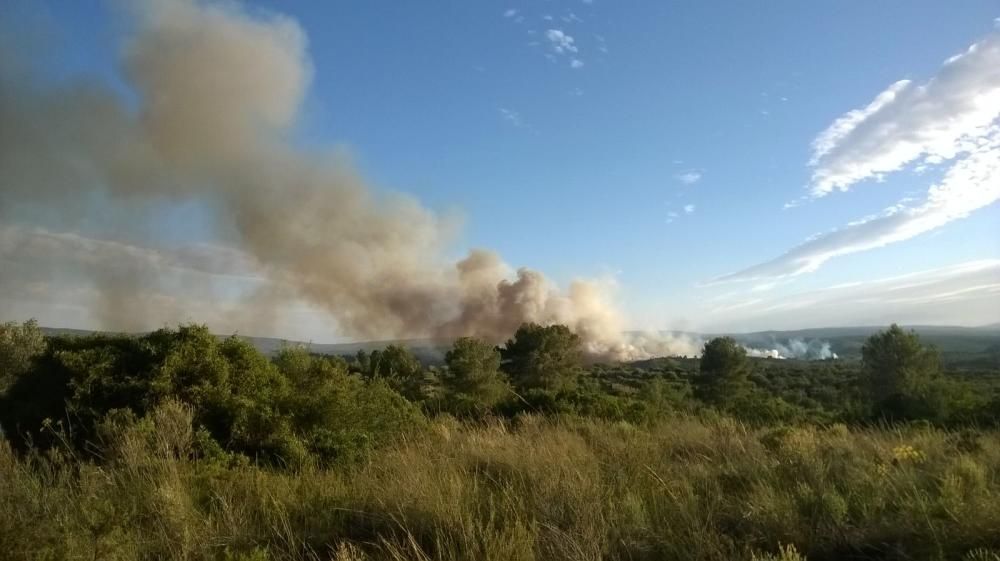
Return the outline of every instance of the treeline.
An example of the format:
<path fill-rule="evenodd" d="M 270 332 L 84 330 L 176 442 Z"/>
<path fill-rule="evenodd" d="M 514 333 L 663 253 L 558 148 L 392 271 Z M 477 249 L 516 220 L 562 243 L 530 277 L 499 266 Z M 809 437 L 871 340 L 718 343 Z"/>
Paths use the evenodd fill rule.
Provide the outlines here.
<path fill-rule="evenodd" d="M 350 357 L 322 356 L 293 345 L 268 358 L 240 338 L 218 339 L 203 326 L 185 326 L 138 335 L 43 336 L 36 324 L 30 322 L 0 327 L 0 429 L 18 448 L 47 447 L 60 440 L 84 452 L 96 446 L 112 426 L 139 422 L 159 405 L 174 401 L 192 409 L 197 457 L 292 466 L 350 460 L 406 432 L 420 429 L 430 417 L 445 413 L 462 419 L 511 418 L 523 413 L 573 415 L 642 424 L 677 414 L 726 415 L 754 424 L 821 422 L 862 423 L 920 421 L 943 426 L 992 425 L 1000 420 L 1000 399 L 995 393 L 942 373 L 939 356 L 913 333 L 894 326 L 869 338 L 859 367 L 838 368 L 836 362 L 809 363 L 807 378 L 775 361 L 752 360 L 732 338 L 720 337 L 706 343 L 695 371 L 586 364 L 578 336 L 565 326 L 525 324 L 501 347 L 470 337 L 459 338 L 445 355 L 443 367 L 425 367 L 408 349 L 396 345 Z"/>
<path fill-rule="evenodd" d="M 500 347 L 470 337 L 456 341 L 440 367 L 425 367 L 401 346 L 348 357 L 321 356 L 291 346 L 268 358 L 239 338 L 219 339 L 200 326 L 186 326 L 135 336 L 44 337 L 32 322 L 0 328 L 0 558 L 38 560 L 319 561 L 621 561 L 673 559 L 762 561 L 919 560 L 1000 561 L 1000 451 L 995 388 L 942 372 L 934 351 L 896 326 L 869 339 L 861 363 L 756 360 L 729 338 L 710 340 L 699 359 L 663 358 L 632 364 L 587 364 L 576 336 L 563 326 L 525 325 Z"/>

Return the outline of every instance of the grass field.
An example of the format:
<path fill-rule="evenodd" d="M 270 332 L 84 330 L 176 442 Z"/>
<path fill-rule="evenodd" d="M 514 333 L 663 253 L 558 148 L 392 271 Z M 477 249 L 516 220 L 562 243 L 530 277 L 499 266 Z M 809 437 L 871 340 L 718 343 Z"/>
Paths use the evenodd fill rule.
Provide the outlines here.
<path fill-rule="evenodd" d="M 929 428 L 849 429 L 843 426 L 753 429 L 726 418 L 676 417 L 648 427 L 575 418 L 518 417 L 513 420 L 464 425 L 445 417 L 350 466 L 273 470 L 242 464 L 191 460 L 190 410 L 170 402 L 153 412 L 150 423 L 120 425 L 106 431 L 99 463 L 69 457 L 67 451 L 16 455 L 5 444 L 0 450 L 0 540 L 9 559 L 429 560 L 770 559 L 939 559 L 996 560 L 1000 551 L 1000 436 L 994 432 L 950 432 Z"/>

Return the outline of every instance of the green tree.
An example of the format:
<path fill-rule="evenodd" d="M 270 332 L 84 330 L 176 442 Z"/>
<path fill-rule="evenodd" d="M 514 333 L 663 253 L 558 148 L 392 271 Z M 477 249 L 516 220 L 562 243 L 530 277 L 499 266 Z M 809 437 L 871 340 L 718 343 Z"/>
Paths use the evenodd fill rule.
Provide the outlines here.
<path fill-rule="evenodd" d="M 29 320 L 20 325 L 12 322 L 0 324 L 0 393 L 4 392 L 17 378 L 29 370 L 34 359 L 44 353 L 46 346 L 45 338 L 35 320 Z"/>
<path fill-rule="evenodd" d="M 392 388 L 411 400 L 418 400 L 423 398 L 423 390 L 427 382 L 427 374 L 418 358 L 406 347 L 399 345 L 389 345 L 381 350 L 374 350 L 366 356 L 361 351 L 356 358 L 363 376 L 369 379 L 381 379 Z"/>
<path fill-rule="evenodd" d="M 724 408 L 733 404 L 747 393 L 750 385 L 749 378 L 750 368 L 745 349 L 730 337 L 716 337 L 703 346 L 698 375 L 694 377 L 693 384 L 697 397 L 708 403 Z"/>
<path fill-rule="evenodd" d="M 565 325 L 542 326 L 532 323 L 528 323 L 521 326 L 501 351 L 503 368 L 519 388 L 530 389 L 539 389 L 558 392 L 570 390 L 574 388 L 582 371 L 582 355 L 580 338 Z"/>
<path fill-rule="evenodd" d="M 923 345 L 915 331 L 907 332 L 894 323 L 890 328 L 872 335 L 862 347 L 862 371 L 868 383 L 870 395 L 877 414 L 905 418 L 925 418 L 936 414 L 932 409 L 940 410 L 940 404 L 935 405 L 940 395 L 935 391 L 940 370 L 940 359 L 936 350 Z"/>
<path fill-rule="evenodd" d="M 334 461 L 348 461 L 361 455 L 373 447 L 387 442 L 393 435 L 419 427 L 423 420 L 417 408 L 388 386 L 384 379 L 376 378 L 366 381 L 349 372 L 349 365 L 341 358 L 312 355 L 304 347 L 286 347 L 279 352 L 274 361 L 278 368 L 291 383 L 292 389 L 283 407 L 290 414 L 294 433 L 300 435 L 310 453 L 323 463 Z"/>
<path fill-rule="evenodd" d="M 449 400 L 453 406 L 452 409 L 461 412 L 481 412 L 494 406 L 508 395 L 510 388 L 505 374 L 500 370 L 501 354 L 496 347 L 480 339 L 471 337 L 462 337 L 455 341 L 452 348 L 445 355 L 447 370 L 444 376 L 444 382 L 449 394 Z"/>

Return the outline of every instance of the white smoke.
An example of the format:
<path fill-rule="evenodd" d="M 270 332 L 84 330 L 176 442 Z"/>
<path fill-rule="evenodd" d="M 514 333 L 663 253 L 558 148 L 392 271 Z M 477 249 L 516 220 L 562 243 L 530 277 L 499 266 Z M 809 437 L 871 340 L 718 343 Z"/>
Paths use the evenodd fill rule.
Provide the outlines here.
<path fill-rule="evenodd" d="M 744 346 L 748 356 L 752 357 L 761 358 L 782 359 L 786 359 L 787 357 L 781 354 L 781 352 L 776 349 L 762 349 Z"/>
<path fill-rule="evenodd" d="M 830 342 L 816 339 L 807 341 L 799 338 L 788 339 L 784 344 L 774 341 L 766 348 L 761 348 L 744 345 L 748 355 L 754 357 L 778 359 L 789 359 L 816 360 L 837 359 L 838 355 L 832 351 Z"/>

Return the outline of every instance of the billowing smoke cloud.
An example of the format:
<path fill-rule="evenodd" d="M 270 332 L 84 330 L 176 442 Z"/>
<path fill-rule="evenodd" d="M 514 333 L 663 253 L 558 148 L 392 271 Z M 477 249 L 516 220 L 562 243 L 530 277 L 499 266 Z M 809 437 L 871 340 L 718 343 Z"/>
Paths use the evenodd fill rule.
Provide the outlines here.
<path fill-rule="evenodd" d="M 381 194 L 369 187 L 337 153 L 301 148 L 291 141 L 312 73 L 303 32 L 293 20 L 277 15 L 249 14 L 234 4 L 181 0 L 144 0 L 131 7 L 134 26 L 123 48 L 122 67 L 129 89 L 127 96 L 93 84 L 54 85 L 32 77 L 32 68 L 11 56 L 0 56 L 0 218 L 11 225 L 37 215 L 68 230 L 98 220 L 118 225 L 118 237 L 93 251 L 142 254 L 129 239 L 143 236 L 144 221 L 161 204 L 195 200 L 215 213 L 214 219 L 232 249 L 237 269 L 262 281 L 247 289 L 240 317 L 245 321 L 266 322 L 276 307 L 300 298 L 331 313 L 343 334 L 356 338 L 481 336 L 497 341 L 509 336 L 521 322 L 565 323 L 582 336 L 590 353 L 617 359 L 672 353 L 670 340 L 629 342 L 623 335 L 622 318 L 610 303 L 608 287 L 595 281 L 577 281 L 563 292 L 538 272 L 520 268 L 514 276 L 497 255 L 477 249 L 456 264 L 446 257 L 456 229 L 455 221 L 437 216 L 407 196 Z M 109 267 L 92 267 L 89 281 L 101 296 L 98 317 L 106 329 L 127 329 L 166 321 L 144 296 L 163 289 L 162 268 L 190 259 L 155 251 L 138 266 L 124 266 L 136 260 L 108 258 Z M 43 259 L 19 261 L 20 268 L 44 262 L 47 276 L 63 274 L 55 261 Z M 7 228 L 9 235 L 23 235 L 24 229 Z M 226 268 L 224 262 L 203 266 Z"/>

